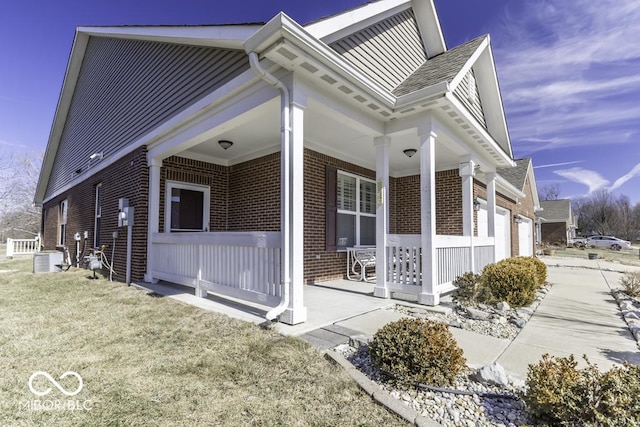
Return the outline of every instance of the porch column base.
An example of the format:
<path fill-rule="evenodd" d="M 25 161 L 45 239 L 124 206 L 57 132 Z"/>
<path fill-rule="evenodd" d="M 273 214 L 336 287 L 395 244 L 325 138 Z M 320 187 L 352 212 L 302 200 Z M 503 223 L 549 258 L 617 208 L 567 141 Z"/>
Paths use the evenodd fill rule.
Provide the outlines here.
<path fill-rule="evenodd" d="M 390 297 L 390 292 L 388 288 L 384 287 L 380 287 L 376 286 L 374 289 L 374 291 L 373 295 L 376 297 L 380 298 L 389 299 Z"/>
<path fill-rule="evenodd" d="M 208 295 L 207 290 L 201 287 L 197 286 L 196 285 L 195 292 L 195 296 L 201 298 L 206 298 Z"/>
<path fill-rule="evenodd" d="M 287 308 L 279 317 L 279 321 L 286 324 L 290 325 L 294 325 L 305 322 L 307 319 L 307 307 L 301 307 L 296 309 Z"/>
<path fill-rule="evenodd" d="M 153 278 L 151 275 L 147 274 L 145 274 L 143 278 L 144 282 L 149 283 L 155 284 L 158 283 L 158 279 Z"/>
<path fill-rule="evenodd" d="M 434 306 L 439 305 L 439 299 L 440 295 L 438 294 L 420 293 L 418 296 L 418 303 L 423 305 Z"/>

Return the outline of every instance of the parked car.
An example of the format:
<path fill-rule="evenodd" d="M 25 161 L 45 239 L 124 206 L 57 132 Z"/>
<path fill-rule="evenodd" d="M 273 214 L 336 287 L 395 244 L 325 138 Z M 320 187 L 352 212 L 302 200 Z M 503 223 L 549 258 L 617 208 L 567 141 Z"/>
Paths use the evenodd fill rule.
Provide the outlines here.
<path fill-rule="evenodd" d="M 586 241 L 586 246 L 594 248 L 610 248 L 614 250 L 628 249 L 632 249 L 630 242 L 615 237 L 609 236 L 591 236 Z"/>

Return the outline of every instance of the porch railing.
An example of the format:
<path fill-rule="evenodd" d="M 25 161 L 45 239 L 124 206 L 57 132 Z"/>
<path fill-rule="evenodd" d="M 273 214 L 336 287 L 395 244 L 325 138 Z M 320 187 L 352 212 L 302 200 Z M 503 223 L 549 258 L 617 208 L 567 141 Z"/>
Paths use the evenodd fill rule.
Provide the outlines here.
<path fill-rule="evenodd" d="M 40 251 L 40 238 L 28 239 L 17 239 L 7 238 L 6 247 L 6 257 L 12 257 L 16 255 L 30 255 Z"/>
<path fill-rule="evenodd" d="M 435 268 L 437 269 L 437 284 L 443 292 L 451 287 L 451 282 L 457 277 L 471 270 L 471 257 L 474 256 L 474 266 L 475 272 L 479 272 L 494 259 L 495 238 L 473 238 L 473 252 L 470 237 L 437 235 L 435 240 L 436 252 Z M 389 234 L 387 238 L 387 280 L 387 284 L 390 290 L 414 294 L 419 292 L 422 285 L 421 271 L 422 253 L 420 234 Z"/>
<path fill-rule="evenodd" d="M 151 276 L 155 279 L 165 280 L 175 283 L 198 288 L 228 296 L 270 306 L 276 305 L 280 302 L 281 290 L 280 245 L 280 232 L 233 232 L 189 233 L 156 233 L 152 235 L 153 257 L 151 264 Z"/>

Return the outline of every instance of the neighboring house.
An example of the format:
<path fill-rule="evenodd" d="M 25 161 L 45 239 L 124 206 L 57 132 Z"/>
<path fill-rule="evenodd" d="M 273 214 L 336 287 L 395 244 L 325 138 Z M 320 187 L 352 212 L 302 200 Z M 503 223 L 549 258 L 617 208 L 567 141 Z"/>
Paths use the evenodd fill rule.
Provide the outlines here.
<path fill-rule="evenodd" d="M 515 166 L 488 35 L 448 50 L 432 0 L 381 0 L 302 26 L 281 12 L 266 24 L 197 26 L 81 27 L 77 30 L 38 185 L 36 201 L 43 205 L 43 236 L 46 249 L 68 246 L 74 258 L 74 233 L 87 231 L 89 245 L 116 244 L 114 266 L 120 280 L 126 264 L 126 229 L 113 238 L 118 222 L 119 199 L 126 198 L 135 211 L 131 249 L 131 280 L 163 280 L 194 287 L 198 296 L 213 292 L 277 307 L 268 314 L 290 324 L 306 321 L 303 284 L 344 277 L 348 246 L 372 245 L 376 246 L 376 297 L 409 296 L 424 304 L 435 305 L 457 276 L 520 251 L 512 244 L 512 215 L 532 216 L 519 203 L 531 200 L 527 185 L 513 185 L 496 173 Z"/>
<path fill-rule="evenodd" d="M 498 174 L 519 191 L 520 195 L 507 206 L 511 208 L 510 219 L 513 225 L 509 239 L 511 243 L 511 250 L 513 255 L 526 256 L 533 256 L 535 253 L 535 246 L 538 239 L 537 233 L 535 225 L 536 214 L 541 208 L 531 158 L 516 159 L 516 167 L 512 168 L 502 168 L 498 169 Z"/>
<path fill-rule="evenodd" d="M 565 244 L 575 238 L 577 225 L 571 209 L 571 201 L 568 199 L 563 199 L 559 200 L 546 200 L 540 202 L 542 211 L 538 213 L 537 221 L 539 222 L 541 234 L 541 242 L 551 244 Z"/>

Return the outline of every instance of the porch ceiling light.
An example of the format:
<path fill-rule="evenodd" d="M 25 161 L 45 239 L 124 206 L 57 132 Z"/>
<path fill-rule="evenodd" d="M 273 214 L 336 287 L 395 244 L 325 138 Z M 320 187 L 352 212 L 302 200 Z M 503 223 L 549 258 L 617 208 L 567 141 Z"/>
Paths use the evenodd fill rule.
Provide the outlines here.
<path fill-rule="evenodd" d="M 102 160 L 103 158 L 103 152 L 96 152 L 89 156 L 90 161 L 98 160 Z"/>
<path fill-rule="evenodd" d="M 233 145 L 233 142 L 228 140 L 219 140 L 218 143 L 225 151 Z"/>
<path fill-rule="evenodd" d="M 411 148 L 409 149 L 407 149 L 403 150 L 403 152 L 406 156 L 410 158 L 414 156 L 417 152 L 417 149 Z"/>
<path fill-rule="evenodd" d="M 481 206 L 481 204 L 477 197 L 476 196 L 473 200 L 473 207 L 474 211 L 479 211 Z"/>

